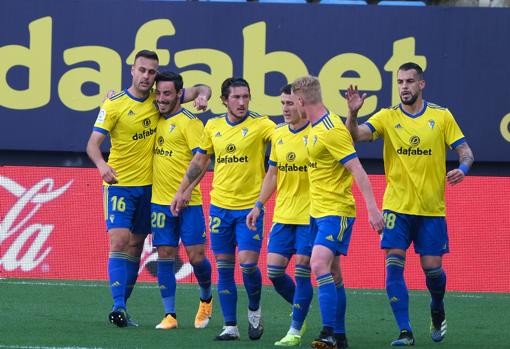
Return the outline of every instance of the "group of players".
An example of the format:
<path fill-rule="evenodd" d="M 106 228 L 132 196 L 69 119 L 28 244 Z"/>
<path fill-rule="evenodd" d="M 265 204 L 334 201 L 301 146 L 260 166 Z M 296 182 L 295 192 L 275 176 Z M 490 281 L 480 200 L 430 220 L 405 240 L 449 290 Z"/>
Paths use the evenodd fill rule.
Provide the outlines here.
<path fill-rule="evenodd" d="M 128 315 L 126 303 L 136 282 L 145 237 L 151 232 L 158 255 L 157 274 L 165 315 L 156 329 L 178 328 L 175 304 L 176 282 L 174 264 L 180 240 L 184 245 L 200 288 L 200 301 L 194 324 L 197 329 L 206 327 L 212 314 L 211 265 L 205 254 L 205 223 L 199 184 L 214 154 L 214 170 L 209 217 L 210 240 L 218 275 L 217 291 L 225 325 L 215 340 L 236 340 L 240 338 L 237 322 L 237 291 L 234 275 L 236 258 L 239 262 L 248 299 L 248 335 L 251 340 L 259 340 L 264 330 L 261 309 L 262 278 L 258 263 L 263 237 L 264 205 L 276 191 L 276 202 L 268 246 L 267 263 L 268 276 L 277 291 L 293 308 L 290 330 L 275 346 L 300 346 L 304 323 L 313 296 L 312 271 L 317 281 L 319 306 L 322 318 L 322 331 L 312 343 L 313 348 L 348 348 L 345 330 L 346 296 L 340 268 L 340 255 L 346 255 L 356 214 L 351 188 L 353 177 L 365 199 L 371 228 L 382 234 L 381 247 L 386 251 L 386 292 L 401 333 L 392 346 L 409 346 L 415 344 L 408 312 L 409 298 L 403 274 L 407 249 L 412 241 L 420 259 L 431 298 L 431 338 L 440 342 L 446 334 L 444 303 L 446 280 L 441 258 L 448 250 L 444 199 L 445 183 L 454 184 L 461 182 L 473 163 L 473 154 L 449 110 L 423 100 L 422 93 L 425 86 L 422 69 L 412 62 L 400 66 L 397 79 L 401 103 L 378 112 L 362 125 L 357 124 L 357 114 L 367 96 L 350 85 L 345 96 L 349 112 L 345 123 L 323 105 L 319 80 L 311 75 L 299 78 L 281 90 L 282 113 L 285 123 L 279 125 L 249 109 L 250 89 L 248 82 L 241 78 L 229 78 L 221 85 L 221 99 L 226 108 L 226 114 L 209 119 L 205 125 L 180 103 L 193 101 L 197 110 L 205 110 L 212 92 L 205 84 L 184 89 L 181 75 L 171 72 L 158 72 L 158 58 L 155 52 L 143 50 L 137 54 L 131 70 L 132 85 L 103 103 L 87 146 L 87 153 L 97 167 L 104 182 L 105 217 L 110 245 L 108 272 L 113 304 L 108 320 L 120 327 L 138 326 Z M 384 138 L 384 161 L 387 183 L 382 214 L 377 207 L 369 179 L 356 154 L 352 141 L 370 141 Z M 453 148 L 459 156 L 459 167 L 446 173 L 446 146 Z M 110 157 L 106 163 L 99 148 L 109 133 L 111 141 Z M 285 272 L 292 255 L 296 258 L 295 281 Z M 267 173 L 265 167 L 266 146 L 271 143 L 271 150 Z"/>

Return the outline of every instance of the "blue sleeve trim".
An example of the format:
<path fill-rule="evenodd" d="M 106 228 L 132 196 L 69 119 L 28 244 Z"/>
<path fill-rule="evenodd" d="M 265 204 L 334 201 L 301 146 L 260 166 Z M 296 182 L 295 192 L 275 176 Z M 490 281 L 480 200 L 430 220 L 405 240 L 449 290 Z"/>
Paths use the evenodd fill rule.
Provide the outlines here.
<path fill-rule="evenodd" d="M 353 153 L 349 155 L 338 161 L 343 165 L 350 160 L 354 158 L 357 158 L 358 157 L 356 153 Z"/>
<path fill-rule="evenodd" d="M 268 161 L 268 165 L 273 166 L 277 166 L 277 163 L 273 161 L 269 160 Z"/>
<path fill-rule="evenodd" d="M 94 131 L 101 133 L 105 135 L 107 135 L 110 133 L 106 130 L 98 127 L 94 127 L 93 130 Z"/>
<path fill-rule="evenodd" d="M 374 133 L 376 132 L 376 130 L 372 124 L 371 125 L 368 121 L 363 124 L 366 125 L 367 125 L 373 134 Z"/>
<path fill-rule="evenodd" d="M 451 148 L 454 149 L 460 145 L 461 144 L 466 142 L 466 141 L 465 137 L 463 137 L 451 144 Z"/>
<path fill-rule="evenodd" d="M 199 148 L 197 147 L 193 149 L 192 150 L 192 154 L 195 155 L 195 153 L 199 151 Z"/>
<path fill-rule="evenodd" d="M 199 152 L 203 154 L 207 155 L 207 151 L 199 147 L 194 149 L 196 149 L 196 152 Z"/>

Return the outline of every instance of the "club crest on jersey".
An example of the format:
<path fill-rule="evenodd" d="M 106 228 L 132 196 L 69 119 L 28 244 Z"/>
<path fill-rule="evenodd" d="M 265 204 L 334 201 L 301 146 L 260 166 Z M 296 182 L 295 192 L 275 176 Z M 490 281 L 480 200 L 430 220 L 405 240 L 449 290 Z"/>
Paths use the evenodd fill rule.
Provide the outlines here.
<path fill-rule="evenodd" d="M 109 216 L 110 223 L 111 221 L 113 224 L 115 216 L 112 214 Z"/>
<path fill-rule="evenodd" d="M 429 120 L 428 121 L 429 127 L 433 130 L 435 126 L 435 121 L 431 119 Z"/>
<path fill-rule="evenodd" d="M 176 127 L 176 125 L 175 124 L 171 124 L 169 128 L 169 132 L 171 133 Z"/>
<path fill-rule="evenodd" d="M 215 135 L 215 137 L 221 137 L 221 134 L 219 130 Z"/>
<path fill-rule="evenodd" d="M 308 136 L 307 135 L 303 137 L 303 141 L 306 146 L 308 141 Z"/>
<path fill-rule="evenodd" d="M 247 135 L 248 131 L 248 129 L 246 128 L 242 128 L 241 132 L 243 137 L 245 137 Z"/>
<path fill-rule="evenodd" d="M 318 139 L 317 135 L 314 135 L 313 141 L 313 145 L 315 145 L 316 144 Z"/>

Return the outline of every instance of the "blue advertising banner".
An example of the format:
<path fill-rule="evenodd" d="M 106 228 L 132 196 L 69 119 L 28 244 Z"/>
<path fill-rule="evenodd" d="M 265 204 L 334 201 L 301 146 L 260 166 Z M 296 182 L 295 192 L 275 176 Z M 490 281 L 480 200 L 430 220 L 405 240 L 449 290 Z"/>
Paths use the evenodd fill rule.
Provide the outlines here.
<path fill-rule="evenodd" d="M 413 61 L 425 68 L 425 99 L 450 109 L 463 130 L 478 161 L 510 162 L 510 63 L 510 9 L 468 8 L 359 6 L 238 3 L 74 0 L 70 1 L 24 0 L 0 2 L 0 118 L 2 126 L 0 150 L 84 151 L 103 96 L 110 89 L 120 90 L 129 86 L 131 80 L 130 69 L 134 55 L 139 49 L 153 49 L 159 54 L 161 69 L 181 72 L 187 87 L 203 82 L 213 88 L 209 111 L 200 115 L 202 120 L 224 112 L 219 96 L 221 81 L 230 76 L 242 76 L 249 81 L 252 91 L 251 109 L 280 121 L 279 88 L 305 74 L 317 75 L 321 81 L 325 103 L 334 112 L 346 116 L 347 108 L 343 93 L 349 84 L 355 84 L 370 95 L 360 113 L 362 122 L 377 110 L 399 103 L 395 72 L 402 63 Z M 359 157 L 378 158 L 382 157 L 382 146 L 359 145 Z"/>

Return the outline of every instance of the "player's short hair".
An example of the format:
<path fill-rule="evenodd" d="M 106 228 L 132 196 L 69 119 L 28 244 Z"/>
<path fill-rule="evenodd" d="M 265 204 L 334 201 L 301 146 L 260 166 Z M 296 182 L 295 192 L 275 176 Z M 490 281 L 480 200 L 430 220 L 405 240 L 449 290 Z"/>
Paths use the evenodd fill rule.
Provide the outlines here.
<path fill-rule="evenodd" d="M 221 87 L 221 97 L 226 100 L 231 92 L 231 88 L 238 87 L 247 87 L 248 89 L 249 94 L 251 95 L 250 88 L 248 83 L 245 79 L 237 77 L 227 78 L 222 84 Z"/>
<path fill-rule="evenodd" d="M 164 71 L 166 72 L 162 72 L 158 73 L 155 79 L 156 84 L 161 81 L 169 81 L 174 83 L 175 88 L 176 92 L 179 92 L 183 87 L 183 79 L 181 75 L 177 73 L 169 71 Z"/>
<path fill-rule="evenodd" d="M 398 71 L 402 70 L 403 71 L 413 70 L 414 69 L 417 73 L 419 79 L 422 80 L 423 80 L 423 69 L 417 64 L 413 62 L 408 62 L 403 64 L 399 67 Z"/>
<path fill-rule="evenodd" d="M 135 56 L 135 60 L 133 61 L 137 62 L 135 61 L 140 57 L 141 57 L 158 61 L 159 63 L 159 59 L 157 53 L 153 51 L 149 50 L 142 50 L 138 52 L 137 53 Z"/>
<path fill-rule="evenodd" d="M 313 104 L 322 102 L 321 88 L 320 83 L 318 78 L 314 76 L 309 75 L 296 79 L 292 84 L 292 93 L 300 94 L 303 98 L 305 102 Z"/>
<path fill-rule="evenodd" d="M 280 94 L 285 94 L 290 95 L 292 91 L 292 85 L 290 84 L 286 84 L 288 85 L 283 86 L 280 91 Z"/>

